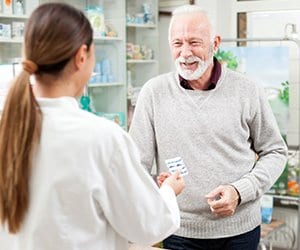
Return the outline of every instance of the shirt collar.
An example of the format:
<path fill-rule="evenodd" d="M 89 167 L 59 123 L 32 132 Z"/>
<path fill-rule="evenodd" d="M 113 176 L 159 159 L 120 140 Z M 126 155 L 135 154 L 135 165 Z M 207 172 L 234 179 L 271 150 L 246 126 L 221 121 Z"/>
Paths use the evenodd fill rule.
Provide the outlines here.
<path fill-rule="evenodd" d="M 61 96 L 63 97 L 54 98 L 50 98 L 38 97 L 37 100 L 41 108 L 47 108 L 64 107 L 68 107 L 74 109 L 79 109 L 79 105 L 76 99 L 76 98 L 68 96 Z"/>

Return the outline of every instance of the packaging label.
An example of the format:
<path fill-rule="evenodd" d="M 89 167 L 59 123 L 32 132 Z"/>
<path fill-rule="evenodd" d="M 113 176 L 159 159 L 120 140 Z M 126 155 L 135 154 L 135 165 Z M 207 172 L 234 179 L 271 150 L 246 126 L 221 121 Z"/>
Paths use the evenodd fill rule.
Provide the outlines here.
<path fill-rule="evenodd" d="M 188 171 L 181 157 L 177 157 L 173 158 L 165 160 L 165 162 L 169 170 L 169 172 L 174 173 L 179 169 L 181 173 L 181 176 L 184 176 L 188 174 Z"/>

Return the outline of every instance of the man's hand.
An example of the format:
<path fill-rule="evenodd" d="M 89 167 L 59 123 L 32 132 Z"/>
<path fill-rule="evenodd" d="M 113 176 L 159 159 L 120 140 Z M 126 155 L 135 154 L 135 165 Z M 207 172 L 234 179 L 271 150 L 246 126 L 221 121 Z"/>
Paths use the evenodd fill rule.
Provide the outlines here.
<path fill-rule="evenodd" d="M 239 195 L 238 191 L 231 185 L 220 185 L 220 186 L 213 190 L 205 196 L 212 212 L 212 213 L 216 215 L 216 216 L 225 217 L 233 215 L 239 203 L 240 196 Z"/>

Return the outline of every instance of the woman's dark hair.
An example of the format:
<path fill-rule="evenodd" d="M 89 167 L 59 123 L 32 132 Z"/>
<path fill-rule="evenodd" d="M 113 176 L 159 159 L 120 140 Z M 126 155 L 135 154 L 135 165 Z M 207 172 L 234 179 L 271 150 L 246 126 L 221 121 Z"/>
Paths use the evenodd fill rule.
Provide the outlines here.
<path fill-rule="evenodd" d="M 40 139 L 42 116 L 40 109 L 33 94 L 29 81 L 31 72 L 27 70 L 23 70 L 13 82 L 7 96 L 0 122 L 0 140 L 1 144 L 0 151 L 0 222 L 3 224 L 7 223 L 10 233 L 17 233 L 20 228 L 26 214 L 29 204 L 29 185 L 32 163 L 32 158 Z M 93 32 L 89 22 L 82 12 L 69 5 L 61 3 L 47 3 L 40 6 L 34 10 L 26 24 L 23 48 L 23 55 L 24 59 L 37 67 L 34 72 L 37 76 L 47 74 L 58 75 L 83 44 L 87 44 L 88 50 L 93 40 Z"/>

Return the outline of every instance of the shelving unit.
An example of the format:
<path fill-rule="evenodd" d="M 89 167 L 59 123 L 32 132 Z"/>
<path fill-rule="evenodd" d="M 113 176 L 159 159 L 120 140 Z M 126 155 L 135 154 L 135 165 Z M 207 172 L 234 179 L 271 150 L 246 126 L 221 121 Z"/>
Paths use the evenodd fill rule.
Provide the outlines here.
<path fill-rule="evenodd" d="M 127 119 L 127 98 L 126 75 L 126 58 L 125 54 L 126 38 L 126 0 L 113 1 L 109 0 L 72 0 L 70 1 L 64 0 L 59 1 L 64 2 L 72 5 L 84 11 L 88 15 L 87 11 L 93 8 L 97 10 L 101 9 L 103 14 L 106 31 L 113 31 L 113 35 L 108 32 L 100 36 L 94 37 L 96 60 L 98 68 L 95 67 L 95 71 L 98 70 L 96 78 L 91 77 L 91 81 L 88 84 L 88 93 L 92 101 L 93 111 L 101 116 L 110 117 L 114 115 L 120 116 L 122 120 L 120 125 L 126 129 Z M 22 36 L 18 38 L 6 37 L 7 38 L 0 37 L 0 64 L 11 64 L 21 57 L 21 47 L 23 40 Z M 34 8 L 43 3 L 50 2 L 55 2 L 52 0 L 25 0 L 24 15 L 16 15 L 8 13 L 0 13 L 0 23 L 10 24 L 14 21 L 26 21 Z M 104 65 L 107 72 L 103 73 Z M 98 11 L 95 15 L 99 15 Z"/>
<path fill-rule="evenodd" d="M 0 63 L 3 64 L 7 64 L 11 63 L 13 57 L 14 58 L 18 58 L 20 57 L 21 45 L 23 41 L 22 37 L 12 37 L 12 26 L 13 22 L 22 22 L 25 24 L 26 20 L 28 17 L 28 15 L 19 15 L 0 13 L 0 23 L 4 25 L 10 25 L 10 35 L 9 37 L 5 37 L 3 33 L 0 37 Z"/>
<path fill-rule="evenodd" d="M 28 17 L 28 15 L 18 15 L 10 14 L 0 13 L 0 23 L 3 24 L 7 24 L 12 25 L 12 22 L 16 21 L 19 22 L 23 22 L 25 23 Z M 23 39 L 21 38 L 13 38 L 12 36 L 9 38 L 7 38 L 0 36 L 0 42 L 3 43 L 22 43 L 23 41 Z"/>
<path fill-rule="evenodd" d="M 279 204 L 289 206 L 299 206 L 299 197 L 294 196 L 282 195 L 278 195 L 270 193 L 267 194 L 272 195 L 273 198 L 277 200 L 278 200 Z"/>
<path fill-rule="evenodd" d="M 127 64 L 137 64 L 142 63 L 140 64 L 147 63 L 157 63 L 157 60 L 150 59 L 148 60 L 144 59 L 146 60 L 140 60 L 128 59 L 127 62 Z"/>
<path fill-rule="evenodd" d="M 118 3 L 119 11 L 114 7 L 109 8 L 115 12 L 117 17 L 121 19 L 119 20 L 110 19 L 110 21 L 123 22 L 123 25 L 118 25 L 118 37 L 110 37 L 98 38 L 94 40 L 96 49 L 96 60 L 98 64 L 104 61 L 102 60 L 107 60 L 113 79 L 110 80 L 106 79 L 98 79 L 104 77 L 98 77 L 95 81 L 88 83 L 88 89 L 89 93 L 92 98 L 94 107 L 96 112 L 114 113 L 123 112 L 126 119 L 127 108 L 126 103 L 126 95 L 127 91 L 126 84 L 126 73 L 125 50 L 125 24 L 124 26 L 125 18 L 125 1 L 123 1 L 123 9 Z M 104 15 L 107 13 L 104 9 Z M 126 120 L 122 123 L 126 124 Z"/>
<path fill-rule="evenodd" d="M 159 55 L 158 32 L 158 0 L 122 0 L 118 1 L 106 0 L 87 0 L 83 1 L 79 0 L 61 0 L 85 11 L 93 7 L 103 9 L 104 21 L 107 26 L 115 31 L 116 36 L 105 36 L 95 37 L 94 41 L 96 50 L 96 61 L 98 64 L 95 68 L 96 73 L 89 83 L 87 92 L 92 100 L 93 112 L 100 114 L 111 113 L 122 114 L 123 119 L 122 126 L 127 130 L 127 106 L 132 104 L 131 100 L 127 99 L 128 88 L 127 83 L 137 92 L 143 85 L 147 81 L 158 74 L 159 70 L 158 55 Z M 21 46 L 23 39 L 5 38 L 0 38 L 0 63 L 11 63 L 12 58 L 20 58 Z M 40 4 L 53 1 L 51 0 L 27 0 L 26 2 L 24 15 L 0 14 L 0 22 L 16 20 L 26 20 L 34 8 Z M 140 57 L 126 58 L 126 49 L 130 43 L 136 49 L 140 50 Z M 101 70 L 103 59 L 108 66 L 110 73 L 103 76 Z M 126 79 L 130 70 L 130 80 Z"/>
<path fill-rule="evenodd" d="M 23 14 L 15 13 L 12 5 L 11 8 L 8 12 L 4 8 L 2 2 L 2 7 L 0 11 L 0 23 L 2 27 L 0 38 L 0 76 L 1 74 L 0 83 L 0 114 L 1 112 L 10 81 L 13 77 L 17 69 L 17 65 L 20 61 L 21 55 L 21 47 L 23 40 L 22 36 L 21 29 L 19 29 L 20 33 L 19 36 L 13 36 L 12 28 L 13 28 L 13 23 L 22 23 L 25 25 L 26 21 L 34 8 L 39 4 L 39 0 L 24 0 L 23 11 L 22 9 Z M 7 33 L 8 29 L 10 34 Z"/>
<path fill-rule="evenodd" d="M 126 15 L 127 46 L 126 50 L 127 66 L 128 101 L 128 126 L 129 126 L 135 103 L 139 91 L 144 84 L 151 78 L 159 74 L 159 69 L 158 57 L 159 53 L 159 34 L 157 25 L 158 23 L 158 0 L 128 0 L 126 3 L 127 17 Z"/>
<path fill-rule="evenodd" d="M 126 9 L 125 0 L 112 1 L 110 0 L 72 0 L 70 1 L 64 0 L 59 2 L 64 2 L 71 4 L 85 12 L 89 18 L 88 10 L 92 10 L 97 12 L 92 14 L 97 16 L 98 20 L 104 20 L 105 26 L 105 34 L 97 35 L 100 34 L 94 31 L 94 39 L 96 58 L 96 66 L 94 70 L 95 74 L 91 78 L 88 84 L 87 92 L 92 101 L 92 108 L 95 113 L 110 119 L 117 116 L 121 126 L 125 129 L 127 129 L 127 101 L 126 96 L 127 92 L 126 81 L 126 61 L 125 57 L 126 31 L 125 21 L 126 17 Z M 109 36 L 109 29 L 114 31 L 114 36 Z M 48 0 L 43 0 L 42 2 L 51 2 Z"/>
<path fill-rule="evenodd" d="M 134 87 L 142 86 L 145 82 L 154 76 L 158 75 L 159 64 L 157 59 L 158 53 L 158 31 L 156 26 L 150 28 L 146 25 L 144 27 L 140 25 L 136 26 L 131 25 L 127 27 L 127 52 L 129 44 L 135 48 L 133 49 L 139 48 L 141 51 L 143 46 L 151 50 L 152 56 L 148 58 L 135 58 L 135 54 L 132 58 L 127 59 L 127 70 L 130 70 L 132 79 L 131 80 Z M 126 57 L 128 58 L 128 52 Z"/>

